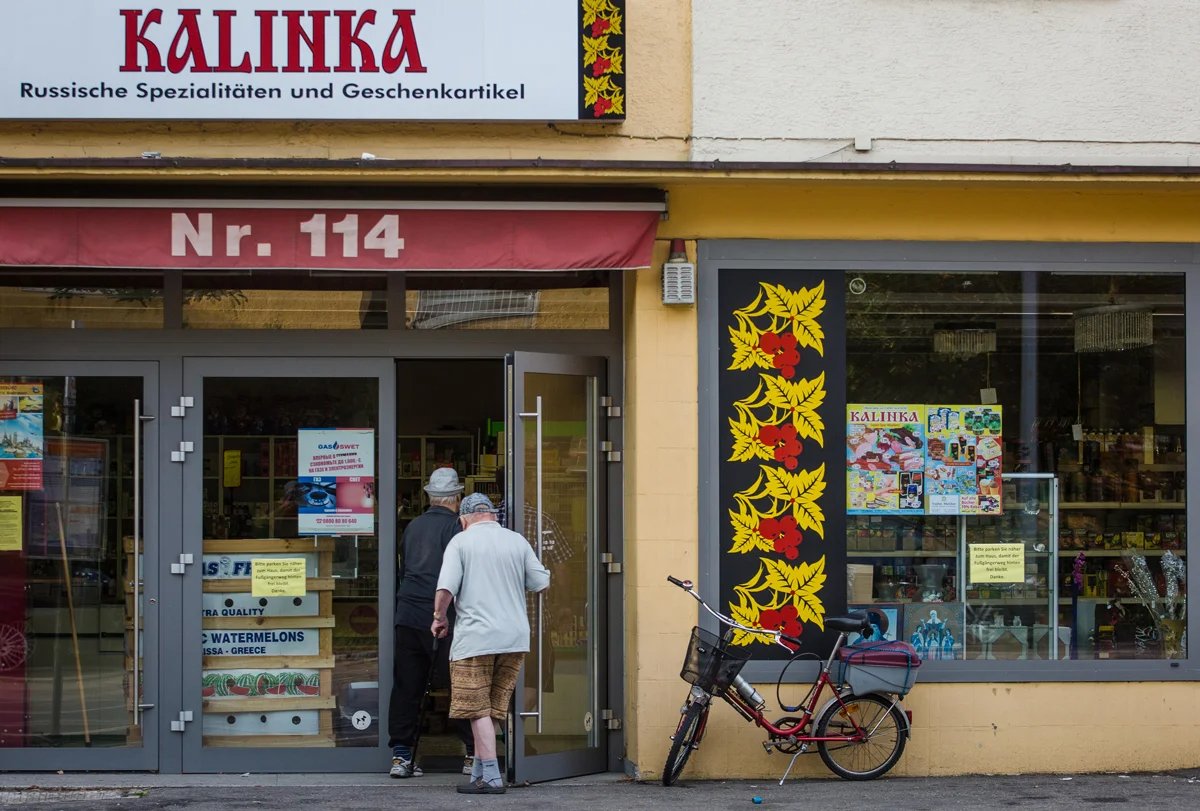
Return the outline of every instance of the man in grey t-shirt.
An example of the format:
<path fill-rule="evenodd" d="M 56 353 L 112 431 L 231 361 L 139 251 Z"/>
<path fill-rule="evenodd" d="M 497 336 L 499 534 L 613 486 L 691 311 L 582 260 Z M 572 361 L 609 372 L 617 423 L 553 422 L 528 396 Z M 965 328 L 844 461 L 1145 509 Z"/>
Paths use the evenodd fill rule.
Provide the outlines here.
<path fill-rule="evenodd" d="M 448 630 L 446 615 L 452 598 L 457 612 L 454 639 L 450 649 L 451 693 L 450 717 L 470 719 L 475 743 L 475 757 L 471 781 L 458 787 L 459 794 L 497 794 L 506 792 L 498 767 L 493 719 L 503 724 L 524 657 L 528 651 L 530 631 L 524 596 L 526 591 L 539 592 L 549 587 L 550 575 L 524 537 L 497 524 L 495 507 L 487 496 L 476 492 L 463 500 L 459 512 L 464 530 L 455 536 L 446 548 L 436 590 L 431 632 L 440 639 Z"/>

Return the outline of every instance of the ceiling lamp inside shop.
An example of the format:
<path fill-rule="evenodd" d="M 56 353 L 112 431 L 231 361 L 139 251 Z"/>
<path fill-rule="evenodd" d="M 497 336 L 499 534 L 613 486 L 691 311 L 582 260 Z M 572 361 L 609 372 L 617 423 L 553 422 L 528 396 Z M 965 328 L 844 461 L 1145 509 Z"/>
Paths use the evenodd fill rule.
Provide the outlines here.
<path fill-rule="evenodd" d="M 1133 305 L 1112 305 L 1077 311 L 1073 314 L 1074 332 L 1074 349 L 1078 353 L 1111 352 L 1150 346 L 1154 343 L 1152 309 L 1143 306 Z"/>

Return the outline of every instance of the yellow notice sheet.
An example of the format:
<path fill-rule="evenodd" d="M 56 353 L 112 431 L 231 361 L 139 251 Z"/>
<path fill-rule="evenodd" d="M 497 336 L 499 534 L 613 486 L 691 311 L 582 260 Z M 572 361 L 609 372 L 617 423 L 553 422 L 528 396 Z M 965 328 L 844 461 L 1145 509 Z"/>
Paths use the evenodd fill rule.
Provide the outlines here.
<path fill-rule="evenodd" d="M 969 565 L 968 578 L 971 583 L 1025 583 L 1025 546 L 1019 543 L 1003 543 L 1001 544 L 968 544 L 969 554 Z"/>
<path fill-rule="evenodd" d="M 241 484 L 242 462 L 242 454 L 240 450 L 225 450 L 223 456 L 223 486 L 228 487 L 239 487 Z"/>
<path fill-rule="evenodd" d="M 306 560 L 302 558 L 254 558 L 252 568 L 252 597 L 275 597 L 304 596 L 306 583 Z"/>
<path fill-rule="evenodd" d="M 23 532 L 22 509 L 22 496 L 2 496 L 0 500 L 0 551 L 18 551 L 22 549 Z"/>

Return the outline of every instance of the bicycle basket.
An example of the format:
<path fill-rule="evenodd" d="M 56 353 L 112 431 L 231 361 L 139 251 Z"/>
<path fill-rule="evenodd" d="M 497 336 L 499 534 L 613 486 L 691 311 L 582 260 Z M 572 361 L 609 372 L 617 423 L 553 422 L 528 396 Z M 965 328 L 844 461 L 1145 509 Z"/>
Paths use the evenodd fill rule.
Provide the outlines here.
<path fill-rule="evenodd" d="M 749 658 L 749 652 L 735 650 L 715 635 L 698 627 L 694 627 L 687 652 L 680 675 L 682 679 L 710 693 L 719 692 L 729 687 Z"/>
<path fill-rule="evenodd" d="M 843 646 L 838 652 L 841 669 L 840 679 L 857 695 L 873 692 L 895 693 L 903 697 L 915 684 L 921 660 L 915 649 L 909 643 L 898 641 L 883 641 Z"/>

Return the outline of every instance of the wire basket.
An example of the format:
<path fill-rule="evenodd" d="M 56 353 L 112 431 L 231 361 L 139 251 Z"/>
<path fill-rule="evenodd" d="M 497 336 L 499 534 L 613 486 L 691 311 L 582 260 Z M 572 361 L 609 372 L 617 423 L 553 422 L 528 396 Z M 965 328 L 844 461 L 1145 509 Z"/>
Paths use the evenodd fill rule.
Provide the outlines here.
<path fill-rule="evenodd" d="M 732 648 L 718 636 L 694 626 L 687 652 L 680 675 L 683 680 L 700 688 L 709 693 L 717 693 L 729 687 L 747 661 L 750 655 L 748 651 L 739 651 Z"/>

